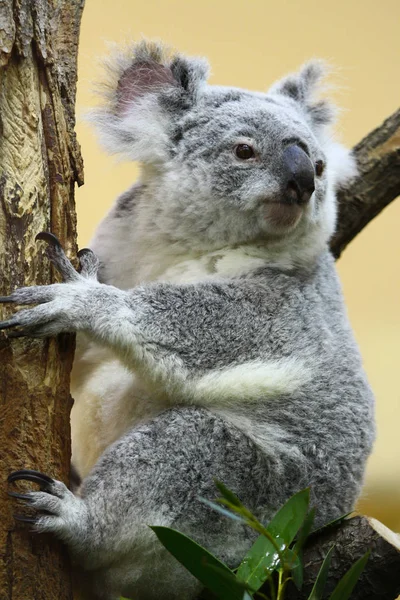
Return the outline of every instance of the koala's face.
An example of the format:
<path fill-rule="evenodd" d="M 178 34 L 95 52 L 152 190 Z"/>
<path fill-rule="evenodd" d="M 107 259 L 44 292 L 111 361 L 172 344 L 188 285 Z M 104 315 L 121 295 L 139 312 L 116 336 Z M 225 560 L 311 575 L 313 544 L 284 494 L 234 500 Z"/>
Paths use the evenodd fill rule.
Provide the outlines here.
<path fill-rule="evenodd" d="M 133 56 L 120 57 L 116 83 L 109 94 L 109 105 L 96 111 L 95 118 L 108 149 L 125 154 L 144 163 L 146 187 L 152 192 L 145 209 L 148 214 L 147 223 L 174 242 L 188 240 L 194 249 L 215 248 L 228 244 L 265 243 L 310 235 L 310 229 L 319 229 L 325 242 L 333 230 L 335 220 L 334 185 L 337 180 L 353 173 L 353 163 L 343 148 L 331 142 L 325 130 L 332 119 L 331 105 L 325 101 L 314 102 L 313 91 L 321 75 L 320 64 L 311 63 L 298 73 L 279 82 L 266 94 L 206 85 L 207 68 L 204 62 L 179 56 L 168 58 L 160 46 L 143 42 L 134 48 Z M 343 163 L 339 173 L 337 167 L 338 160 Z"/>
<path fill-rule="evenodd" d="M 177 190 L 188 187 L 193 198 L 203 198 L 202 208 L 217 219 L 221 212 L 230 213 L 240 220 L 244 233 L 259 237 L 266 235 L 283 235 L 297 226 L 301 220 L 313 219 L 326 194 L 325 155 L 305 119 L 293 107 L 276 97 L 208 86 L 194 108 L 177 121 L 171 148 L 171 159 L 165 165 L 171 176 L 171 185 L 176 182 Z"/>

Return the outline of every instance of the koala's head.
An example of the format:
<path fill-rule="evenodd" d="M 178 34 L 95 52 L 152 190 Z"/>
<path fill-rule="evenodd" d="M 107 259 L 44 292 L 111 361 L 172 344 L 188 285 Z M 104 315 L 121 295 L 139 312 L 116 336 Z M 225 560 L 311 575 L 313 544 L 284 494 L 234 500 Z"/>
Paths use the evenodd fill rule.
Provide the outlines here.
<path fill-rule="evenodd" d="M 280 247 L 295 242 L 312 253 L 327 242 L 335 227 L 335 209 L 334 188 L 355 173 L 354 160 L 343 147 L 332 141 L 330 129 L 335 112 L 328 101 L 314 99 L 324 69 L 319 62 L 308 63 L 297 73 L 278 82 L 266 93 L 251 92 L 237 88 L 211 86 L 206 83 L 208 68 L 204 60 L 168 54 L 160 44 L 142 42 L 110 64 L 106 104 L 92 112 L 103 142 L 110 152 L 120 153 L 144 165 L 143 180 L 147 192 L 144 210 L 152 227 L 175 243 L 187 241 L 195 250 L 212 249 L 229 245 L 256 243 Z"/>

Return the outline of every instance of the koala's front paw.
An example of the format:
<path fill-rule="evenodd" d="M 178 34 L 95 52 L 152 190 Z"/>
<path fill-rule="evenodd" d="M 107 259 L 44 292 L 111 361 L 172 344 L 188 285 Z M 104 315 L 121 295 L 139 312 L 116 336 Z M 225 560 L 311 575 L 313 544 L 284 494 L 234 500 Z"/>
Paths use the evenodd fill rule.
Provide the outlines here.
<path fill-rule="evenodd" d="M 19 311 L 9 319 L 0 323 L 0 330 L 11 329 L 8 337 L 19 337 L 23 336 L 38 337 L 50 337 L 64 331 L 74 331 L 85 326 L 87 318 L 87 308 L 90 301 L 90 288 L 94 285 L 100 285 L 97 280 L 97 273 L 99 262 L 94 253 L 88 249 L 81 250 L 78 254 L 80 260 L 81 272 L 77 272 L 65 254 L 57 238 L 52 234 L 44 232 L 37 235 L 37 239 L 46 241 L 49 245 L 47 249 L 47 255 L 64 279 L 65 283 L 45 286 L 35 286 L 17 289 L 9 297 L 0 297 L 0 303 L 11 303 L 19 305 L 25 305 L 38 304 L 35 308 Z"/>

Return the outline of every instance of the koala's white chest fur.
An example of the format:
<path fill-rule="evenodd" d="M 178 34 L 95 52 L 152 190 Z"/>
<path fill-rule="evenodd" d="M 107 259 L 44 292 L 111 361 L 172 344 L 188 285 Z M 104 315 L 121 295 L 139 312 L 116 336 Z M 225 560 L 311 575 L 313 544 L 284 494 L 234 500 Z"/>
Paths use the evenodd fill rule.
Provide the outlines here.
<path fill-rule="evenodd" d="M 160 281 L 167 281 L 173 283 L 193 283 L 208 279 L 212 279 L 229 278 L 235 276 L 243 275 L 255 269 L 265 266 L 266 263 L 265 256 L 262 256 L 262 250 L 256 247 L 242 247 L 233 249 L 225 249 L 208 253 L 203 256 L 196 258 L 191 258 L 170 266 L 165 270 L 164 274 L 157 278 Z"/>
<path fill-rule="evenodd" d="M 140 375 L 127 369 L 112 352 L 89 340 L 84 336 L 79 336 L 76 357 L 72 374 L 71 390 L 75 401 L 71 416 L 73 461 L 82 477 L 86 476 L 105 449 L 133 426 L 147 421 L 171 405 L 171 398 L 154 391 Z M 250 363 L 213 372 L 201 378 L 187 382 L 182 394 L 187 401 L 223 410 L 236 397 L 242 401 L 253 396 L 268 395 L 291 391 L 309 379 L 308 369 L 292 360 Z M 175 260 L 169 265 L 164 263 L 163 275 L 156 274 L 155 280 L 176 283 L 192 283 L 213 279 L 229 278 L 250 272 L 266 264 L 265 249 L 254 245 L 232 249 L 225 249 L 205 254 L 199 257 L 184 257 L 179 261 Z M 138 279 L 143 283 L 143 273 L 154 275 L 158 264 L 152 269 L 151 263 L 139 262 Z M 126 274 L 120 273 L 122 282 L 127 280 Z"/>
<path fill-rule="evenodd" d="M 82 477 L 86 476 L 105 449 L 133 425 L 146 420 L 157 413 L 162 408 L 147 393 L 138 376 L 131 372 L 109 351 L 92 342 L 81 337 L 77 343 L 82 347 L 75 361 L 72 373 L 71 392 L 75 401 L 71 415 L 72 445 L 73 461 Z"/>

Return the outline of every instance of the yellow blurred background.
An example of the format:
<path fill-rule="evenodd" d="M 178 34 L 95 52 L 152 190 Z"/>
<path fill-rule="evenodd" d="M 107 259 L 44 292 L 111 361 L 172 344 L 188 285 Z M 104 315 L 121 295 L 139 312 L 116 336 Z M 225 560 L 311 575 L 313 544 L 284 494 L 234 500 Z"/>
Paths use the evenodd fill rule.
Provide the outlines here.
<path fill-rule="evenodd" d="M 96 76 L 98 58 L 107 52 L 106 41 L 119 42 L 144 36 L 161 39 L 189 54 L 207 56 L 212 66 L 211 83 L 265 91 L 274 81 L 312 57 L 326 58 L 334 67 L 335 98 L 343 110 L 338 126 L 342 140 L 351 147 L 400 106 L 400 0 L 338 0 L 329 3 L 318 0 L 246 0 L 150 0 L 143 2 L 128 0 L 86 0 L 81 31 L 78 94 L 78 116 L 96 101 L 91 93 L 92 83 Z M 338 262 L 350 318 L 365 361 L 365 366 L 377 400 L 378 438 L 369 464 L 360 510 L 377 518 L 393 529 L 400 532 L 400 383 L 397 376 L 400 369 L 400 200 L 390 206 L 357 237 Z M 85 124 L 78 120 L 77 131 L 85 162 L 85 185 L 77 191 L 79 246 L 88 245 L 95 228 L 118 194 L 127 188 L 138 175 L 135 164 L 120 164 L 100 151 L 93 134 Z"/>

